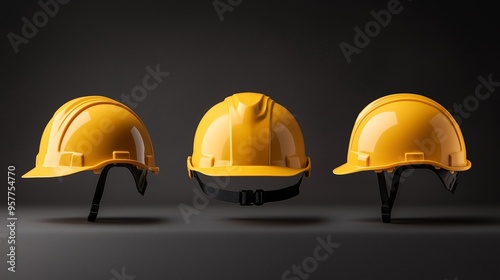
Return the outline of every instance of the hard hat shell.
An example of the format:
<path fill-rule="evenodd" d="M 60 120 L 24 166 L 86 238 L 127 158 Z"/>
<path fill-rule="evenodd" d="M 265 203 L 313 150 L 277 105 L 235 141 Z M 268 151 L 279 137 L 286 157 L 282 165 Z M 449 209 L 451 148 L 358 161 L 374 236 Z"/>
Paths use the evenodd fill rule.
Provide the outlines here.
<path fill-rule="evenodd" d="M 311 167 L 310 159 L 306 157 L 303 136 L 298 123 L 289 111 L 264 94 L 249 92 L 233 94 L 214 106 L 204 115 L 197 128 L 194 139 L 193 154 L 187 158 L 187 167 L 190 178 L 193 170 L 209 176 L 291 176 L 305 172 L 307 177 Z"/>
<path fill-rule="evenodd" d="M 139 169 L 151 170 L 154 174 L 159 172 L 159 168 L 155 166 L 152 142 L 144 124 L 132 110 L 123 104 L 109 98 L 100 96 L 87 96 L 74 99 L 61 106 L 55 113 L 46 126 L 41 138 L 39 152 L 36 158 L 36 167 L 22 176 L 24 178 L 49 177 L 58 177 L 73 174 L 81 171 L 92 170 L 96 173 L 100 172 L 101 167 L 114 163 L 127 163 L 135 165 Z"/>
<path fill-rule="evenodd" d="M 351 135 L 346 163 L 334 169 L 333 173 L 340 175 L 369 170 L 380 171 L 386 170 L 390 171 L 396 167 L 403 165 L 426 164 L 452 171 L 462 171 L 467 170 L 471 167 L 471 163 L 466 157 L 466 149 L 464 139 L 459 126 L 450 113 L 443 107 L 431 99 L 421 95 L 408 93 L 399 93 L 385 96 L 372 102 L 361 111 L 356 120 Z"/>

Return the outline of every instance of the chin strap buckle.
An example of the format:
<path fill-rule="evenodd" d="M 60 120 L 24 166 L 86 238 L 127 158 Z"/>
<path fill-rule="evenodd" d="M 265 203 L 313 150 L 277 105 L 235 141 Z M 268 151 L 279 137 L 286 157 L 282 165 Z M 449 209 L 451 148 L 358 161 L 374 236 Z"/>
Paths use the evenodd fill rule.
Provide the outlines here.
<path fill-rule="evenodd" d="M 205 184 L 198 174 L 193 171 L 193 175 L 197 180 L 202 191 L 209 197 L 219 200 L 233 203 L 237 203 L 244 206 L 261 205 L 265 203 L 273 202 L 285 200 L 296 196 L 300 193 L 299 189 L 303 176 L 293 185 L 280 189 L 263 191 L 263 189 L 234 191 L 212 186 Z"/>
<path fill-rule="evenodd" d="M 262 189 L 258 189 L 254 191 L 252 190 L 241 190 L 239 193 L 239 201 L 240 205 L 247 206 L 255 205 L 259 206 L 264 204 L 263 197 L 264 192 Z"/>

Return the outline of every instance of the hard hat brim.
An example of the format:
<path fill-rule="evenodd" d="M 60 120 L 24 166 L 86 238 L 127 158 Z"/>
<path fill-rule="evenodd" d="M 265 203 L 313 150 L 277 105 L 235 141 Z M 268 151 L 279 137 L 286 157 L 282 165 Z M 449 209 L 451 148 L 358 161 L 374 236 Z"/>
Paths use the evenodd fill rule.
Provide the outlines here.
<path fill-rule="evenodd" d="M 311 158 L 307 158 L 307 165 L 303 168 L 293 168 L 277 166 L 218 166 L 202 168 L 198 167 L 194 167 L 191 162 L 191 157 L 188 157 L 187 163 L 189 172 L 195 171 L 203 174 L 209 176 L 258 176 L 281 177 L 289 177 L 297 175 L 304 172 L 309 173 L 311 168 L 310 159 Z"/>
<path fill-rule="evenodd" d="M 68 167 L 64 166 L 58 167 L 48 167 L 38 166 L 29 171 L 23 175 L 22 174 L 22 178 L 43 178 L 60 177 L 69 175 L 77 173 L 83 171 L 89 170 L 88 167 Z"/>
<path fill-rule="evenodd" d="M 99 170 L 103 167 L 109 164 L 120 163 L 127 163 L 135 165 L 138 168 L 148 170 L 154 174 L 158 174 L 159 168 L 155 166 L 148 166 L 133 160 L 119 160 L 121 161 L 113 160 L 107 160 L 96 166 L 86 166 L 82 167 L 68 166 L 48 167 L 42 166 L 37 166 L 23 175 L 22 174 L 22 178 L 45 178 L 60 177 L 74 174 L 79 172 L 93 170 Z"/>
<path fill-rule="evenodd" d="M 422 160 L 424 161 L 402 162 L 398 162 L 390 165 L 384 166 L 377 166 L 361 167 L 350 163 L 346 163 L 334 169 L 333 173 L 337 175 L 343 175 L 350 174 L 363 171 L 377 171 L 388 170 L 393 169 L 399 166 L 405 165 L 426 164 L 435 166 L 437 168 L 442 168 L 451 171 L 464 171 L 470 169 L 472 164 L 468 159 L 465 166 L 456 166 L 452 167 L 443 165 L 437 162 Z"/>
<path fill-rule="evenodd" d="M 266 166 L 235 166 L 231 167 L 225 166 L 220 167 L 202 168 L 193 168 L 192 170 L 203 174 L 209 176 L 271 176 L 282 177 L 293 176 L 307 171 L 307 168 L 299 169 L 295 169 L 284 167 L 272 166 L 274 167 Z"/>
<path fill-rule="evenodd" d="M 333 170 L 333 173 L 337 175 L 342 175 L 349 174 L 353 173 L 367 170 L 355 165 L 348 163 L 346 163 L 338 167 Z"/>

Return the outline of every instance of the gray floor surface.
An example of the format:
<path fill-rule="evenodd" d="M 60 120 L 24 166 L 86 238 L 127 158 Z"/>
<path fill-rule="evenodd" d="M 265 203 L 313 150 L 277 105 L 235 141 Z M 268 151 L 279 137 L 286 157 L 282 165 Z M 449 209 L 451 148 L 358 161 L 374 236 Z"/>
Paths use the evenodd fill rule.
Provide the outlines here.
<path fill-rule="evenodd" d="M 0 279 L 86 279 L 107 280 L 178 279 L 442 279 L 500 279 L 500 208 L 476 207 L 399 207 L 393 211 L 393 224 L 382 224 L 377 207 L 338 206 L 334 207 L 289 207 L 276 205 L 259 207 L 219 206 L 203 208 L 186 223 L 176 205 L 144 209 L 126 209 L 102 207 L 96 223 L 86 222 L 87 209 L 58 207 L 48 208 L 18 208 L 16 228 L 16 273 L 7 271 L 8 233 L 5 225 L 0 232 L 0 247 L 4 261 Z"/>

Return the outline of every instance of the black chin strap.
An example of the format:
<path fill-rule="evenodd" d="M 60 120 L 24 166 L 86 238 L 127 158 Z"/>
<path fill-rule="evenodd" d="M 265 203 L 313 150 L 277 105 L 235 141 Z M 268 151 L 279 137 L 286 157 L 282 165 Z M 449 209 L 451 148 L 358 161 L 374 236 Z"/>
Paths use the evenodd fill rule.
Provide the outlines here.
<path fill-rule="evenodd" d="M 97 185 L 88 219 L 89 222 L 95 222 L 99 211 L 100 201 L 102 197 L 107 176 L 109 170 L 114 167 L 126 167 L 132 174 L 134 178 L 138 192 L 143 196 L 145 192 L 147 187 L 147 179 L 146 181 L 147 170 L 138 169 L 135 165 L 131 164 L 117 163 L 119 164 L 111 164 L 107 165 L 102 169 Z"/>
<path fill-rule="evenodd" d="M 400 166 L 394 169 L 392 179 L 389 172 L 385 171 L 376 173 L 377 175 L 382 205 L 381 204 L 382 219 L 384 223 L 391 223 L 391 212 L 396 198 L 401 176 L 403 172 L 409 169 L 428 169 L 433 171 L 440 179 L 446 189 L 453 193 L 458 185 L 458 172 L 451 173 L 450 171 L 443 169 L 437 169 L 431 165 L 407 165 L 403 166 Z M 387 192 L 389 188 L 390 194 Z"/>
<path fill-rule="evenodd" d="M 193 176 L 197 179 L 201 189 L 206 195 L 212 198 L 228 202 L 238 203 L 245 206 L 254 205 L 262 205 L 265 203 L 285 200 L 296 196 L 300 193 L 299 189 L 303 176 L 303 174 L 296 184 L 282 189 L 266 191 L 261 189 L 253 190 L 229 191 L 207 185 L 200 179 L 196 172 L 193 172 Z"/>

